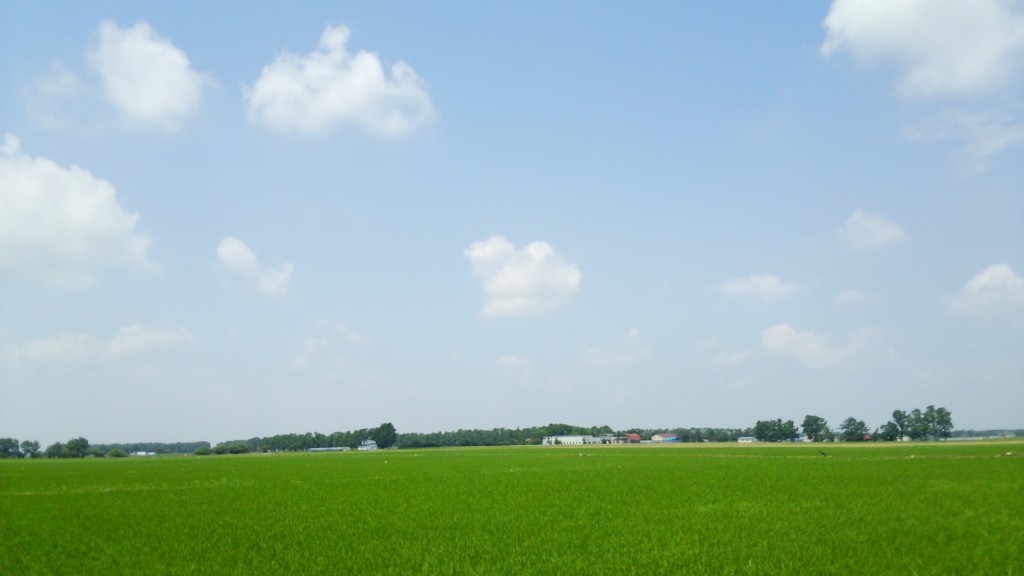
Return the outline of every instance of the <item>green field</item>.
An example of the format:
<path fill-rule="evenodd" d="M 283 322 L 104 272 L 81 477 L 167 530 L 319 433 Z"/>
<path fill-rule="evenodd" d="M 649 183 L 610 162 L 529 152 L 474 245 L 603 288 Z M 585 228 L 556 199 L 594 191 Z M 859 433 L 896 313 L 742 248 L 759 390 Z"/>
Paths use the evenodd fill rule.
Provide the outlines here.
<path fill-rule="evenodd" d="M 0 572 L 7 574 L 691 574 L 1024 574 L 1024 442 L 892 445 L 743 445 L 479 448 L 310 454 L 18 461 L 0 461 Z"/>

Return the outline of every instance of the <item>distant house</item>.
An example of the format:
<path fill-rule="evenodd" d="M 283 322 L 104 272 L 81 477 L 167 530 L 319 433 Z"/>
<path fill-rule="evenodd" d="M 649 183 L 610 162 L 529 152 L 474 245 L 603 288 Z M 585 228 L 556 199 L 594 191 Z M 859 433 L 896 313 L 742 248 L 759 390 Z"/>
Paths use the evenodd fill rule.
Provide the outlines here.
<path fill-rule="evenodd" d="M 357 449 L 360 451 L 364 451 L 377 450 L 379 445 L 373 440 L 364 440 L 360 442 L 360 443 Z"/>
<path fill-rule="evenodd" d="M 754 443 L 757 441 L 755 437 L 751 436 L 742 436 L 744 437 L 739 437 L 737 440 L 738 443 Z"/>
<path fill-rule="evenodd" d="M 598 444 L 602 443 L 600 438 L 590 435 L 560 435 L 558 436 L 545 436 L 542 441 L 542 445 L 577 445 Z"/>
<path fill-rule="evenodd" d="M 638 434 L 634 433 L 630 433 L 625 435 L 626 443 L 639 443 L 642 441 L 642 437 Z"/>
<path fill-rule="evenodd" d="M 651 438 L 652 442 L 659 443 L 668 443 L 677 442 L 677 438 L 675 434 L 664 433 L 662 434 L 656 434 Z"/>

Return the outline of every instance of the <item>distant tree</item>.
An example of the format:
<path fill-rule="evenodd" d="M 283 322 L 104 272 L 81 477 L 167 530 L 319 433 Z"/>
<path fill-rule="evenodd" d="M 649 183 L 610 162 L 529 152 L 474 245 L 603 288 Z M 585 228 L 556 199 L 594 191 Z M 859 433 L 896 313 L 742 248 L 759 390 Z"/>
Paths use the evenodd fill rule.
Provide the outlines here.
<path fill-rule="evenodd" d="M 928 436 L 929 426 L 926 416 L 920 409 L 914 408 L 911 412 L 909 418 L 909 437 L 913 440 L 927 439 Z"/>
<path fill-rule="evenodd" d="M 935 438 L 938 439 L 949 438 L 952 432 L 953 424 L 951 414 L 945 407 L 938 407 L 935 412 L 935 423 L 934 427 L 935 431 Z"/>
<path fill-rule="evenodd" d="M 394 426 L 389 421 L 388 423 L 384 423 L 375 429 L 371 435 L 372 439 L 375 440 L 380 449 L 388 448 L 394 445 L 397 439 L 397 432 Z"/>
<path fill-rule="evenodd" d="M 882 440 L 889 441 L 895 441 L 899 439 L 900 435 L 900 430 L 898 424 L 892 421 L 890 421 L 883 425 L 877 436 Z"/>
<path fill-rule="evenodd" d="M 0 438 L 0 458 L 4 459 L 13 458 L 19 458 L 23 455 L 21 451 L 19 451 L 19 443 L 17 439 L 11 438 Z"/>
<path fill-rule="evenodd" d="M 68 457 L 76 458 L 80 458 L 85 456 L 89 448 L 89 441 L 83 437 L 78 437 L 68 441 L 66 448 Z"/>
<path fill-rule="evenodd" d="M 825 433 L 829 431 L 827 421 L 823 418 L 813 415 L 807 415 L 804 420 L 802 426 L 804 435 L 812 441 L 817 442 L 822 441 Z"/>
<path fill-rule="evenodd" d="M 67 457 L 68 452 L 66 446 L 60 442 L 56 442 L 46 448 L 44 453 L 47 458 L 63 458 Z"/>
<path fill-rule="evenodd" d="M 107 457 L 112 458 L 121 458 L 129 456 L 126 451 L 120 448 L 111 448 L 106 454 Z"/>
<path fill-rule="evenodd" d="M 196 455 L 200 456 L 209 455 L 213 453 L 210 447 L 200 447 L 196 449 L 192 452 Z"/>
<path fill-rule="evenodd" d="M 869 433 L 869 429 L 865 423 L 850 416 L 840 425 L 841 439 L 848 442 L 863 441 L 865 436 Z"/>
<path fill-rule="evenodd" d="M 27 456 L 34 458 L 40 457 L 40 446 L 38 441 L 25 440 L 21 442 L 21 451 Z"/>
<path fill-rule="evenodd" d="M 910 426 L 911 420 L 909 415 L 905 411 L 899 410 L 895 410 L 892 415 L 893 419 L 892 421 L 898 429 L 898 433 L 900 437 L 909 436 L 911 431 Z"/>
<path fill-rule="evenodd" d="M 759 441 L 770 442 L 778 442 L 791 441 L 798 436 L 798 430 L 794 422 L 790 420 L 784 422 L 780 419 L 765 421 L 758 421 L 753 430 L 753 434 Z"/>

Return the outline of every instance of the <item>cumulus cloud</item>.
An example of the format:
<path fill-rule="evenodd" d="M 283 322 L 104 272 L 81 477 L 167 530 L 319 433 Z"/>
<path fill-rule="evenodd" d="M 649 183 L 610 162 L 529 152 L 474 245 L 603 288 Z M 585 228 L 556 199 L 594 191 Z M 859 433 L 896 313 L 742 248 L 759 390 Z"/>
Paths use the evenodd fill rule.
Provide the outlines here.
<path fill-rule="evenodd" d="M 514 317 L 550 311 L 563 305 L 580 291 L 581 271 L 577 265 L 568 263 L 547 243 L 538 241 L 517 250 L 514 245 L 502 236 L 492 236 L 486 240 L 473 243 L 462 252 L 472 266 L 474 275 L 480 278 L 485 296 L 485 301 L 482 313 L 484 317 Z"/>
<path fill-rule="evenodd" d="M 174 131 L 197 110 L 202 98 L 203 76 L 193 69 L 186 54 L 167 40 L 159 36 L 147 22 L 139 22 L 129 28 L 122 28 L 109 20 L 100 23 L 97 41 L 88 54 L 88 60 L 100 77 L 105 98 L 132 122 L 142 126 Z"/>
<path fill-rule="evenodd" d="M 263 68 L 261 75 L 252 86 L 244 89 L 244 95 L 248 103 L 248 117 L 250 121 L 263 123 L 277 130 L 299 132 L 323 132 L 343 122 L 359 124 L 371 133 L 380 136 L 396 136 L 408 133 L 430 122 L 434 116 L 433 106 L 424 84 L 411 66 L 401 60 L 392 65 L 388 77 L 377 54 L 361 51 L 353 55 L 345 48 L 351 32 L 344 26 L 328 26 L 321 36 L 317 50 L 303 56 L 285 53 Z"/>
<path fill-rule="evenodd" d="M 602 367 L 627 365 L 637 363 L 644 360 L 650 356 L 650 350 L 642 343 L 639 330 L 634 327 L 628 330 L 626 336 L 619 345 L 612 347 L 603 347 L 595 346 L 585 343 L 581 344 L 581 356 L 584 364 L 592 366 L 602 366 Z"/>
<path fill-rule="evenodd" d="M 855 332 L 848 336 L 845 341 L 837 342 L 830 336 L 817 334 L 811 331 L 799 332 L 785 323 L 773 326 L 762 331 L 761 340 L 762 347 L 766 352 L 791 357 L 806 368 L 817 369 L 833 368 L 843 364 L 852 357 L 871 350 L 881 338 L 881 332 L 876 329 L 866 329 Z"/>
<path fill-rule="evenodd" d="M 899 225 L 883 216 L 856 209 L 848 218 L 843 225 L 837 228 L 836 233 L 838 237 L 848 248 L 859 251 L 873 251 L 908 239 L 908 235 Z"/>
<path fill-rule="evenodd" d="M 94 284 L 97 270 L 110 267 L 128 267 L 157 272 L 160 268 L 147 259 L 149 240 L 137 232 L 139 214 L 126 212 L 119 204 L 114 186 L 77 166 L 63 168 L 51 160 L 22 154 L 17 137 L 7 134 L 0 152 L 0 276 L 27 278 L 61 288 L 80 288 Z"/>
<path fill-rule="evenodd" d="M 244 242 L 234 237 L 225 237 L 217 247 L 217 256 L 224 270 L 237 280 L 251 288 L 268 296 L 285 296 L 288 292 L 294 268 L 289 262 L 285 262 L 277 269 L 261 264 L 255 255 Z"/>
<path fill-rule="evenodd" d="M 748 296 L 756 296 L 767 300 L 780 298 L 795 293 L 799 287 L 797 283 L 784 282 L 772 274 L 756 275 L 724 282 L 716 287 L 719 292 L 727 295 Z"/>
<path fill-rule="evenodd" d="M 1022 67 L 1024 56 L 1024 13 L 1019 2 L 998 0 L 835 0 L 824 23 L 827 33 L 820 52 L 826 57 L 844 50 L 861 62 L 893 62 L 904 71 L 899 92 L 912 97 L 925 97 L 941 95 L 964 95 L 987 92 L 1004 86 Z"/>
<path fill-rule="evenodd" d="M 131 356 L 161 351 L 190 344 L 195 341 L 195 337 L 186 329 L 177 325 L 157 325 L 137 324 L 120 328 L 114 336 L 106 340 L 84 333 L 73 334 L 65 333 L 55 337 L 36 340 L 23 345 L 6 349 L 2 355 L 6 359 L 46 362 L 61 361 L 78 361 L 106 357 L 110 358 Z"/>
<path fill-rule="evenodd" d="M 989 266 L 976 275 L 963 286 L 958 294 L 949 301 L 955 311 L 963 313 L 993 313 L 1024 309 L 1024 278 L 1018 275 L 1008 264 L 998 264 Z"/>
<path fill-rule="evenodd" d="M 963 143 L 958 154 L 958 164 L 964 173 L 981 173 L 988 170 L 993 156 L 1008 148 L 1024 143 L 1024 124 L 1016 123 L 1011 116 L 1000 112 L 990 112 L 972 113 L 948 111 L 939 116 L 906 132 L 907 136 L 913 140 L 930 141 L 942 141 L 953 140 Z"/>

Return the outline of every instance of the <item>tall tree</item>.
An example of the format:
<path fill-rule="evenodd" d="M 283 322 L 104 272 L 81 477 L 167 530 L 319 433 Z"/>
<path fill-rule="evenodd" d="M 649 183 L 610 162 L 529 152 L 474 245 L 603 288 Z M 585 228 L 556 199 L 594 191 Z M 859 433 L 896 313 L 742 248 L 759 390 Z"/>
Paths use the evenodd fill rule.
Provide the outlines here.
<path fill-rule="evenodd" d="M 374 430 L 371 436 L 376 442 L 379 448 L 388 448 L 394 445 L 397 439 L 397 432 L 394 426 L 389 422 L 382 424 Z"/>
<path fill-rule="evenodd" d="M 840 426 L 842 440 L 848 442 L 863 441 L 866 434 L 869 434 L 869 429 L 865 423 L 852 417 L 848 417 Z"/>
<path fill-rule="evenodd" d="M 886 441 L 896 441 L 900 436 L 900 430 L 898 424 L 892 421 L 890 421 L 883 425 L 879 434 L 879 438 Z"/>
<path fill-rule="evenodd" d="M 818 442 L 822 441 L 824 436 L 829 430 L 827 421 L 823 418 L 813 415 L 807 415 L 802 424 L 803 434 L 813 442 Z"/>
<path fill-rule="evenodd" d="M 897 426 L 899 435 L 900 437 L 909 436 L 910 432 L 910 416 L 905 411 L 899 410 L 895 410 L 892 415 L 893 419 L 893 423 Z"/>
<path fill-rule="evenodd" d="M 78 437 L 68 441 L 66 445 L 67 455 L 73 458 L 80 458 L 85 456 L 89 448 L 89 441 L 83 437 Z"/>
<path fill-rule="evenodd" d="M 952 432 L 953 424 L 951 414 L 947 409 L 943 407 L 936 408 L 936 435 L 937 439 L 942 438 L 949 438 Z"/>
<path fill-rule="evenodd" d="M 914 408 L 911 412 L 909 418 L 909 435 L 911 439 L 916 440 L 925 439 L 928 437 L 929 425 L 925 415 L 919 408 Z"/>
<path fill-rule="evenodd" d="M 35 458 L 39 457 L 40 453 L 40 445 L 38 441 L 25 440 L 21 442 L 21 447 L 22 451 L 25 455 L 30 457 Z"/>
<path fill-rule="evenodd" d="M 0 438 L 0 458 L 6 459 L 9 458 L 18 458 L 22 456 L 22 454 L 19 450 L 19 444 L 17 439 L 11 438 Z"/>
<path fill-rule="evenodd" d="M 56 442 L 46 448 L 44 453 L 47 458 L 62 458 L 67 457 L 67 451 L 66 447 L 62 442 Z"/>

